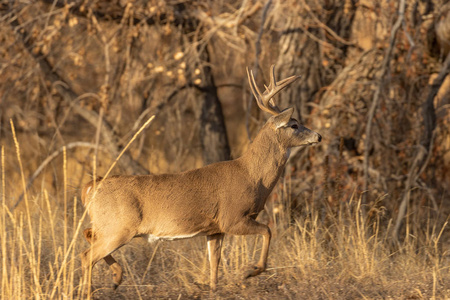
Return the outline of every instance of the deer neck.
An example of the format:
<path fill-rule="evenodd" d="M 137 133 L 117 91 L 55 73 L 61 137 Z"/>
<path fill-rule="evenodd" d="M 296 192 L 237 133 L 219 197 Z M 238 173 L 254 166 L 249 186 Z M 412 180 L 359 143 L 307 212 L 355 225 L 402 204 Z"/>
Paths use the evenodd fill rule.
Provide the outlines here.
<path fill-rule="evenodd" d="M 274 187 L 282 172 L 289 156 L 290 150 L 282 145 L 278 140 L 271 127 L 265 126 L 257 135 L 247 151 L 242 157 L 243 164 L 248 171 L 250 180 L 256 185 L 258 189 L 263 188 L 267 193 L 266 197 L 268 196 Z"/>

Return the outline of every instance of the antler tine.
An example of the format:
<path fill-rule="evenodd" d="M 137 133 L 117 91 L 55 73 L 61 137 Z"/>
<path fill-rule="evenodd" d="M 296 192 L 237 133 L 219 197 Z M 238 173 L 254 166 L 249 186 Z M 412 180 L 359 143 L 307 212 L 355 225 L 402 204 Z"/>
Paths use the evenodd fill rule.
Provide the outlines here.
<path fill-rule="evenodd" d="M 277 88 L 282 89 L 286 86 L 290 84 L 296 80 L 302 77 L 300 76 L 302 75 L 294 75 L 277 82 Z"/>
<path fill-rule="evenodd" d="M 270 83 L 268 87 L 266 87 L 267 90 L 270 94 L 270 90 L 271 90 L 276 87 L 275 74 L 275 66 L 276 65 L 272 64 L 270 70 Z"/>
<path fill-rule="evenodd" d="M 265 85 L 266 90 L 266 94 L 268 94 L 269 95 L 272 89 L 273 90 L 276 86 L 277 84 L 275 78 L 275 66 L 273 63 L 270 68 L 270 72 L 269 74 L 270 78 L 270 82 L 269 87 L 266 87 Z M 272 96 L 268 101 L 269 104 L 273 107 L 277 107 Z M 276 109 L 280 112 L 281 110 L 278 108 Z"/>
<path fill-rule="evenodd" d="M 274 96 L 277 93 L 282 89 L 302 76 L 298 75 L 294 75 L 284 79 L 278 82 L 276 82 L 275 77 L 275 65 L 271 65 L 270 78 L 270 83 L 268 87 L 266 87 L 266 92 L 269 93 L 272 91 Z"/>
<path fill-rule="evenodd" d="M 253 73 L 250 69 L 250 73 L 247 67 L 247 73 L 250 87 L 260 109 L 274 115 L 276 115 L 280 112 L 277 107 L 273 107 L 269 104 L 265 101 L 266 97 L 260 92 L 256 84 Z M 263 93 L 266 94 L 266 92 Z"/>
<path fill-rule="evenodd" d="M 251 71 L 249 72 L 248 66 L 246 69 L 248 77 L 249 84 L 252 92 L 255 98 L 258 100 L 259 97 L 263 97 L 262 96 L 260 92 L 255 83 L 254 77 L 253 76 L 253 72 Z"/>
<path fill-rule="evenodd" d="M 281 111 L 273 102 L 273 97 L 283 89 L 290 84 L 302 76 L 295 75 L 282 80 L 277 83 L 275 79 L 275 65 L 272 65 L 270 72 L 270 83 L 268 87 L 264 85 L 265 89 L 264 93 L 262 95 L 257 86 L 252 71 L 249 71 L 247 67 L 247 72 L 249 79 L 249 83 L 252 91 L 257 101 L 258 105 L 261 109 L 274 115 L 278 115 Z"/>

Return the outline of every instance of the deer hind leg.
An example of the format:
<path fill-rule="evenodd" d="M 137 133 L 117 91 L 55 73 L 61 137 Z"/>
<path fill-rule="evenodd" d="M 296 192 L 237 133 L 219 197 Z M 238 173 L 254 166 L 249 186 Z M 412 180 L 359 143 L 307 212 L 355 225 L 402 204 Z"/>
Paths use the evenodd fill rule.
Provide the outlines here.
<path fill-rule="evenodd" d="M 263 272 L 266 268 L 268 253 L 271 237 L 271 232 L 268 226 L 260 223 L 251 218 L 247 218 L 238 223 L 230 229 L 227 233 L 235 235 L 254 235 L 258 234 L 263 236 L 263 243 L 260 258 L 256 264 L 251 266 L 244 271 L 244 278 L 247 278 L 258 275 Z"/>
<path fill-rule="evenodd" d="M 110 268 L 113 275 L 113 288 L 116 289 L 120 284 L 122 280 L 122 269 L 115 259 L 111 255 L 111 253 L 125 244 L 132 239 L 134 235 L 128 234 L 117 235 L 111 239 L 101 238 L 93 234 L 92 229 L 88 227 L 84 232 L 85 237 L 91 245 L 91 247 L 83 252 L 81 256 L 84 283 L 87 283 L 89 271 L 99 260 L 103 258 Z"/>
<path fill-rule="evenodd" d="M 221 252 L 221 248 L 224 235 L 223 233 L 216 234 L 207 236 L 207 242 L 208 250 L 210 265 L 210 287 L 213 292 L 216 291 L 218 278 L 218 267 L 220 262 Z"/>

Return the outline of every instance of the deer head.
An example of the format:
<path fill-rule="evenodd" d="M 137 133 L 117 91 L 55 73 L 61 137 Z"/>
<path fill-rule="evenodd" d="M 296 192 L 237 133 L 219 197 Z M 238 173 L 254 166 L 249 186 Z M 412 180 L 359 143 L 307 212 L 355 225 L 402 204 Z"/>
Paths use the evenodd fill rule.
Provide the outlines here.
<path fill-rule="evenodd" d="M 276 83 L 274 71 L 275 67 L 273 64 L 270 71 L 270 82 L 269 87 L 265 86 L 265 90 L 262 94 L 256 84 L 252 71 L 247 71 L 248 78 L 250 87 L 260 109 L 271 114 L 272 116 L 268 121 L 266 125 L 269 125 L 275 133 L 275 135 L 280 144 L 287 148 L 314 144 L 320 142 L 322 138 L 320 134 L 316 133 L 305 127 L 292 117 L 295 108 L 289 108 L 282 110 L 275 105 L 273 99 L 276 94 L 289 85 L 301 77 L 296 75 L 287 78 Z"/>

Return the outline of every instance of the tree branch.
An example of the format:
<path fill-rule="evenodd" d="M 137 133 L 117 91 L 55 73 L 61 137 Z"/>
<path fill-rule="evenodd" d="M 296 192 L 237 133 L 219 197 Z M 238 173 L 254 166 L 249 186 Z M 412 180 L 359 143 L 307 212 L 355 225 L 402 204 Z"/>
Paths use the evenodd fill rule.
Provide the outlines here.
<path fill-rule="evenodd" d="M 381 73 L 378 79 L 378 85 L 373 97 L 372 103 L 368 113 L 367 125 L 366 125 L 364 145 L 364 181 L 363 190 L 364 192 L 362 200 L 363 205 L 367 204 L 368 195 L 369 169 L 369 152 L 371 144 L 371 134 L 372 124 L 376 109 L 378 105 L 380 96 L 384 83 L 384 79 L 389 71 L 390 67 L 391 56 L 396 42 L 396 35 L 398 31 L 401 26 L 404 19 L 405 5 L 405 0 L 399 0 L 398 11 L 398 17 L 395 23 L 392 28 L 390 39 L 390 43 L 383 60 L 382 65 Z"/>
<path fill-rule="evenodd" d="M 411 188 L 417 181 L 422 172 L 425 170 L 428 163 L 433 145 L 434 132 L 436 125 L 436 118 L 434 104 L 434 99 L 448 74 L 450 70 L 450 52 L 444 62 L 442 68 L 437 77 L 429 87 L 429 92 L 426 100 L 423 106 L 423 117 L 424 131 L 416 154 L 407 177 L 402 199 L 399 209 L 393 232 L 393 238 L 395 242 L 398 242 L 398 233 L 402 224 L 402 223 L 410 197 Z"/>
<path fill-rule="evenodd" d="M 22 27 L 21 30 L 14 30 L 16 34 L 20 39 L 28 52 L 38 63 L 45 77 L 50 80 L 57 91 L 70 103 L 70 107 L 79 115 L 88 122 L 95 128 L 98 128 L 99 116 L 95 111 L 90 111 L 82 107 L 78 103 L 80 96 L 76 94 L 64 80 L 55 72 L 47 59 L 42 55 L 36 54 L 31 51 L 33 44 L 26 31 Z M 116 142 L 118 139 L 111 126 L 106 120 L 102 119 L 101 121 L 102 125 L 101 135 L 105 146 L 113 157 L 117 157 L 119 150 Z M 120 166 L 129 173 L 148 174 L 149 171 L 132 158 L 129 153 L 125 153 L 120 163 Z M 11 26 L 15 29 L 20 27 L 17 17 L 11 22 Z"/>
<path fill-rule="evenodd" d="M 264 27 L 266 22 L 267 14 L 272 4 L 272 0 L 268 0 L 265 4 L 263 9 L 261 22 L 257 38 L 255 42 L 255 59 L 254 64 L 252 70 L 255 77 L 256 77 L 259 69 L 259 58 L 261 51 L 261 39 L 264 31 Z M 250 131 L 250 123 L 251 111 L 253 100 L 253 96 L 251 93 L 247 104 L 246 119 L 246 124 L 247 136 L 249 141 L 251 140 Z"/>

